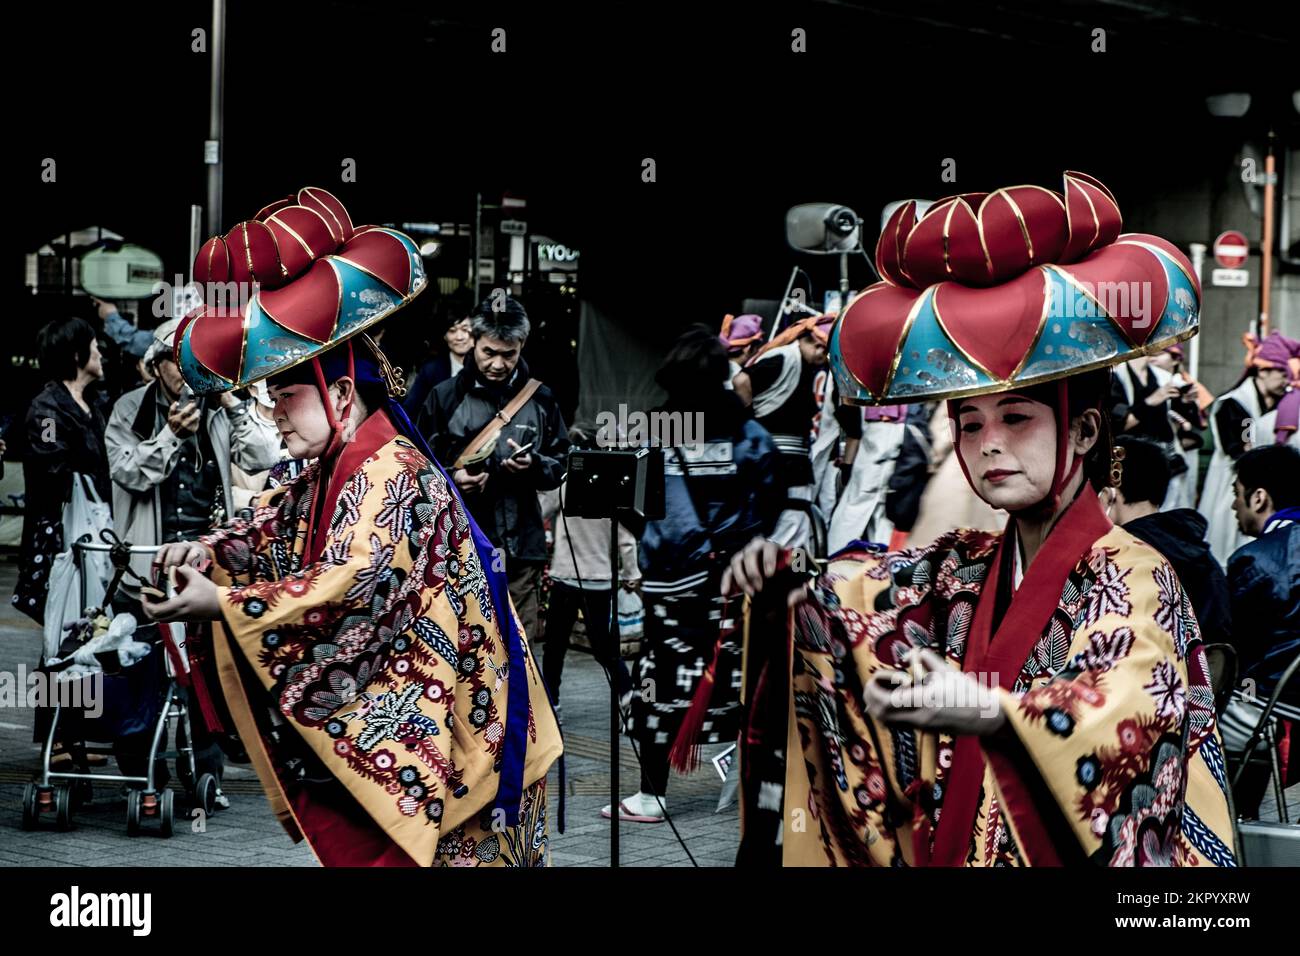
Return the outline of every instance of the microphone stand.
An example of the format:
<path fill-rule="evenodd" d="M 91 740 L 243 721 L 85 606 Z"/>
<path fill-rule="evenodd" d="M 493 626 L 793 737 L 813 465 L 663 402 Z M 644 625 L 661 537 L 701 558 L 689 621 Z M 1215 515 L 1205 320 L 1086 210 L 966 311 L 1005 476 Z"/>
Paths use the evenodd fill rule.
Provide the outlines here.
<path fill-rule="evenodd" d="M 610 866 L 616 869 L 619 865 L 619 838 L 621 806 L 619 774 L 621 747 L 621 719 L 620 698 L 617 667 L 621 659 L 621 641 L 619 627 L 617 603 L 618 571 L 618 538 L 619 520 L 616 512 L 610 517 L 610 615 L 608 632 L 610 643 L 607 659 L 610 693 L 610 781 L 611 803 Z"/>

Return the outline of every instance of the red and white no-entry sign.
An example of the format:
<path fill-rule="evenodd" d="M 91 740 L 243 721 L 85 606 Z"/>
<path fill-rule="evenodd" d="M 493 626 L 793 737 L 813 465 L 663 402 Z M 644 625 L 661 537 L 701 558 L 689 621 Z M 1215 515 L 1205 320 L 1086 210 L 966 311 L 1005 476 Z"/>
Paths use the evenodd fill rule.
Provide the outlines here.
<path fill-rule="evenodd" d="M 1248 258 L 1249 248 L 1246 236 L 1241 231 L 1229 230 L 1218 236 L 1213 245 L 1213 254 L 1217 263 L 1224 268 L 1236 268 L 1242 265 Z"/>

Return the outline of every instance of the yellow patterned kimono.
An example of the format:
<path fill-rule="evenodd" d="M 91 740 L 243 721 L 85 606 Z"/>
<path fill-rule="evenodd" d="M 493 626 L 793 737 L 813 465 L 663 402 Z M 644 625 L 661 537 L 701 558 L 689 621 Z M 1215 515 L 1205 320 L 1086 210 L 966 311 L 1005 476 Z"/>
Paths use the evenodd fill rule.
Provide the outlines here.
<path fill-rule="evenodd" d="M 505 622 L 494 612 L 488 574 L 471 533 L 469 517 L 440 469 L 388 424 L 386 416 L 374 415 L 357 433 L 357 444 L 375 449 L 361 460 L 351 448 L 339 463 L 343 481 L 317 561 L 303 561 L 317 476 L 315 464 L 290 484 L 263 496 L 251 520 L 240 520 L 202 540 L 212 552 L 223 620 L 213 630 L 221 683 L 232 717 L 278 816 L 295 840 L 304 836 L 325 865 L 546 865 L 545 773 L 562 750 L 559 731 L 537 668 L 524 642 L 522 674 L 510 671 Z M 527 681 L 526 745 L 518 823 L 493 807 L 507 762 L 510 688 L 514 681 Z"/>
<path fill-rule="evenodd" d="M 861 550 L 842 553 L 816 583 L 815 599 L 792 612 L 772 611 L 747 623 L 747 726 L 743 742 L 744 833 L 740 861 L 818 866 L 1005 865 L 1234 865 L 1222 745 L 1217 733 L 1205 658 L 1191 605 L 1170 565 L 1156 550 L 1116 526 L 1097 538 L 1069 573 L 1045 627 L 1004 675 L 976 674 L 986 686 L 997 687 L 1008 722 L 994 736 L 963 738 L 883 724 L 866 715 L 862 688 L 878 668 L 901 666 L 904 652 L 917 644 L 932 647 L 960 669 L 969 653 L 979 600 L 1002 535 L 971 531 L 950 532 L 926 548 L 894 553 Z M 969 816 L 954 808 L 955 757 L 965 753 Z M 778 635 L 784 613 L 794 639 L 783 646 Z M 959 822 L 943 835 L 939 825 L 948 811 Z M 1003 638 L 1001 630 L 989 645 L 991 663 Z M 1034 586 L 1032 565 L 1021 588 Z"/>

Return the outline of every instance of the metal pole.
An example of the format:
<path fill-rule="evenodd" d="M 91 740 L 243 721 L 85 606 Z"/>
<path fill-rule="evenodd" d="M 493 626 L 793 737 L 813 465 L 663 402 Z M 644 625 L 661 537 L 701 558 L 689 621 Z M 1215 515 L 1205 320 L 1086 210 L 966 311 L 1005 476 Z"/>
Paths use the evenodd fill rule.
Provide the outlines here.
<path fill-rule="evenodd" d="M 191 271 L 187 278 L 193 281 L 192 265 L 196 258 L 202 242 L 203 210 L 201 206 L 192 204 L 190 222 L 190 246 L 189 261 L 191 265 Z"/>
<path fill-rule="evenodd" d="M 610 689 L 610 779 L 611 809 L 610 866 L 617 868 L 619 864 L 619 836 L 621 805 L 619 776 L 621 752 L 620 717 L 620 697 L 617 677 L 621 646 L 617 608 L 619 574 L 618 533 L 619 523 L 616 512 L 610 519 L 610 559 L 611 575 L 609 633 L 610 645 L 607 657 Z"/>
<path fill-rule="evenodd" d="M 1273 218 L 1276 172 L 1274 149 L 1275 133 L 1270 129 L 1265 167 L 1264 207 L 1263 212 L 1263 231 L 1261 243 L 1261 254 L 1260 307 L 1258 337 L 1262 340 L 1269 332 L 1270 287 L 1271 283 L 1273 235 Z"/>
<path fill-rule="evenodd" d="M 474 293 L 473 300 L 475 308 L 481 300 L 479 276 L 479 262 L 481 254 L 481 236 L 482 202 L 481 192 L 476 192 L 476 198 L 474 224 L 474 233 L 472 245 L 473 255 L 471 266 L 471 277 Z"/>
<path fill-rule="evenodd" d="M 225 0 L 213 0 L 213 10 L 210 50 L 211 68 L 209 123 L 209 136 L 205 151 L 205 161 L 208 165 L 207 191 L 208 235 L 215 235 L 220 232 L 222 223 L 223 179 L 224 77 L 224 56 Z"/>
<path fill-rule="evenodd" d="M 1207 246 L 1203 243 L 1191 243 L 1189 247 L 1191 262 L 1198 284 L 1203 284 L 1202 275 Z M 1200 335 L 1196 335 L 1189 340 L 1188 375 L 1192 380 L 1199 381 L 1199 367 Z"/>

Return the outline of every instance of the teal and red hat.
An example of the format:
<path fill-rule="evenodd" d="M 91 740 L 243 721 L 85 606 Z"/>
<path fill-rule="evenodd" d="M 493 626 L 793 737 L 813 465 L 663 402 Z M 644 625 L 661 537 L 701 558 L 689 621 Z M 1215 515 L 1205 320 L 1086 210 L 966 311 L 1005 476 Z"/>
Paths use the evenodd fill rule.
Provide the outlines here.
<path fill-rule="evenodd" d="M 309 187 L 261 209 L 253 219 L 239 223 L 225 235 L 210 238 L 197 253 L 192 279 L 204 289 L 204 304 L 184 317 L 176 337 L 176 359 L 186 381 L 197 395 L 238 389 L 301 364 L 358 335 L 406 305 L 428 285 L 417 245 L 400 231 L 376 226 L 355 226 L 343 204 L 325 189 Z"/>
<path fill-rule="evenodd" d="M 1104 185 L 1085 173 L 1065 172 L 1063 194 L 1030 184 L 939 199 L 919 218 L 915 200 L 901 205 L 887 221 L 876 248 L 875 264 L 882 279 L 852 299 L 836 323 L 829 346 L 831 365 L 844 400 L 861 405 L 886 405 L 979 395 L 1048 382 L 1162 351 L 1198 332 L 1200 285 L 1187 258 L 1173 244 L 1153 235 L 1123 232 L 1118 202 Z"/>

